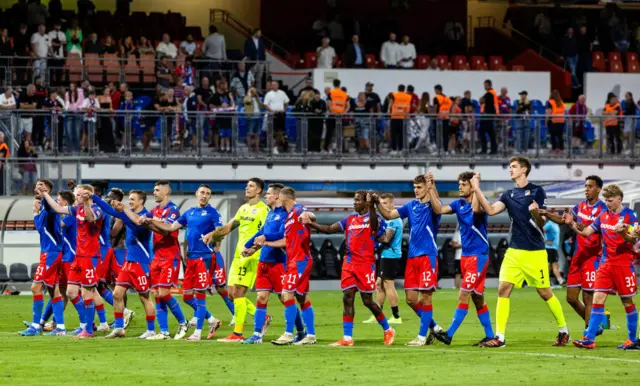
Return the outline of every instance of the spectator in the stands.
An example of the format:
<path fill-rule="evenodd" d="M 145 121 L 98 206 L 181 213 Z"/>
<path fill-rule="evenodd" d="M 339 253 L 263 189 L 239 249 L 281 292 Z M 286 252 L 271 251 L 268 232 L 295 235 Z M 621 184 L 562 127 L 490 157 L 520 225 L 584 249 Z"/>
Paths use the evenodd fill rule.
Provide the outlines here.
<path fill-rule="evenodd" d="M 534 28 L 536 29 L 539 41 L 544 46 L 548 47 L 553 44 L 552 26 L 551 21 L 546 10 L 541 8 L 539 13 L 536 16 L 534 20 Z"/>
<path fill-rule="evenodd" d="M 562 54 L 564 58 L 566 64 L 568 68 L 572 75 L 572 85 L 574 89 L 580 87 L 580 82 L 577 76 L 577 69 L 579 54 L 578 45 L 576 37 L 575 37 L 573 28 L 569 27 L 567 31 L 562 40 Z"/>
<path fill-rule="evenodd" d="M 438 65 L 437 59 L 433 58 L 435 59 L 431 59 L 430 63 L 426 70 L 429 71 L 440 71 L 442 70 Z"/>
<path fill-rule="evenodd" d="M 168 58 L 175 59 L 178 53 L 177 48 L 173 42 L 171 42 L 169 34 L 165 33 L 162 36 L 162 41 L 157 45 L 156 50 L 156 54 L 158 57 L 167 56 Z"/>
<path fill-rule="evenodd" d="M 155 51 L 151 44 L 151 43 L 145 36 L 141 36 L 140 39 L 140 43 L 138 46 L 138 51 L 139 55 L 155 55 Z"/>
<path fill-rule="evenodd" d="M 623 113 L 624 117 L 624 124 L 623 128 L 624 140 L 623 147 L 625 150 L 625 154 L 629 154 L 630 152 L 631 139 L 632 133 L 635 133 L 635 131 L 637 120 L 636 116 L 637 116 L 638 107 L 634 100 L 633 94 L 630 92 L 625 92 L 625 100 Z"/>
<path fill-rule="evenodd" d="M 410 39 L 408 35 L 404 35 L 402 42 L 399 46 L 397 55 L 398 55 L 397 61 L 399 68 L 410 69 L 414 67 L 414 61 L 416 58 L 416 52 L 414 44 L 410 42 Z"/>
<path fill-rule="evenodd" d="M 22 110 L 33 110 L 37 109 L 38 105 L 38 98 L 35 94 L 35 87 L 33 84 L 29 84 L 26 89 L 26 90 L 22 92 L 18 99 L 18 108 Z M 32 137 L 33 127 L 33 114 L 22 113 L 20 117 L 21 134 L 23 134 L 27 140 L 31 141 Z"/>
<path fill-rule="evenodd" d="M 125 36 L 121 41 L 119 45 L 119 52 L 121 57 L 126 58 L 130 55 L 140 56 L 134 42 L 131 36 Z"/>
<path fill-rule="evenodd" d="M 344 54 L 344 63 L 346 68 L 366 68 L 366 61 L 365 52 L 363 46 L 359 42 L 359 37 L 356 33 L 352 37 L 352 43 L 348 45 Z"/>
<path fill-rule="evenodd" d="M 123 96 L 117 83 L 112 81 L 107 83 L 108 84 L 107 88 L 109 92 L 109 96 L 111 100 L 111 104 L 112 108 L 116 108 L 120 105 L 121 99 Z"/>
<path fill-rule="evenodd" d="M 22 172 L 22 194 L 26 195 L 34 189 L 37 178 L 37 168 L 34 160 L 37 156 L 36 149 L 33 145 L 30 140 L 23 140 L 18 150 L 18 157 L 20 161 L 19 165 Z"/>
<path fill-rule="evenodd" d="M 113 123 L 107 112 L 112 112 L 113 110 L 112 97 L 110 91 L 110 87 L 104 87 L 103 94 L 97 97 L 101 114 L 98 118 L 96 129 L 97 129 L 96 135 L 96 139 L 100 152 L 109 153 L 116 153 L 115 141 L 113 135 Z"/>
<path fill-rule="evenodd" d="M 102 43 L 98 40 L 98 35 L 94 32 L 90 34 L 90 40 L 85 43 L 84 48 L 84 53 L 89 54 L 96 54 L 101 55 L 104 51 L 104 47 Z"/>
<path fill-rule="evenodd" d="M 173 76 L 171 75 L 171 71 L 168 65 L 168 58 L 166 55 L 162 55 L 156 69 L 156 77 L 157 85 L 161 86 L 163 90 L 170 88 L 170 84 L 173 80 Z"/>
<path fill-rule="evenodd" d="M 592 57 L 592 42 L 587 30 L 587 26 L 580 26 L 578 35 L 576 41 L 577 41 L 578 55 L 578 64 L 577 68 L 578 74 L 578 79 L 583 82 L 583 74 L 591 71 Z"/>
<path fill-rule="evenodd" d="M 246 70 L 246 66 L 244 62 L 239 62 L 237 66 L 237 71 L 233 75 L 231 79 L 230 86 L 231 92 L 234 96 L 236 105 L 241 105 L 243 100 L 249 89 L 255 87 L 255 80 L 252 73 Z"/>
<path fill-rule="evenodd" d="M 564 141 L 565 119 L 565 108 L 564 103 L 560 95 L 559 91 L 554 89 L 551 94 L 546 106 L 546 113 L 550 121 L 549 130 L 550 137 L 552 148 L 552 153 L 560 154 L 565 150 Z"/>
<path fill-rule="evenodd" d="M 486 116 L 480 119 L 479 128 L 479 134 L 481 141 L 481 154 L 487 154 L 487 137 L 489 137 L 490 145 L 491 145 L 490 152 L 491 156 L 497 154 L 497 144 L 495 130 L 495 124 L 493 115 L 497 115 L 499 102 L 497 94 L 492 86 L 492 81 L 487 79 L 484 83 L 484 88 L 486 92 L 482 98 L 483 102 L 484 102 L 481 108 L 481 112 Z"/>
<path fill-rule="evenodd" d="M 4 93 L 0 94 L 0 109 L 8 110 L 12 110 L 16 108 L 16 101 L 15 96 L 14 96 L 12 87 L 6 87 Z"/>
<path fill-rule="evenodd" d="M 32 35 L 31 40 L 32 64 L 34 77 L 39 75 L 44 76 L 46 75 L 47 63 L 47 59 L 51 51 L 51 39 L 46 33 L 46 28 L 44 24 L 40 24 L 38 27 L 38 31 Z"/>
<path fill-rule="evenodd" d="M 14 56 L 14 52 L 12 47 L 11 40 L 8 34 L 8 30 L 5 26 L 0 29 L 0 56 L 5 57 L 10 57 Z M 9 63 L 9 58 L 0 58 L 0 82 L 4 82 L 6 75 L 6 69 Z"/>
<path fill-rule="evenodd" d="M 67 44 L 66 49 L 67 53 L 70 54 L 82 55 L 82 48 L 83 36 L 82 29 L 79 27 L 77 19 L 73 19 L 72 23 L 72 27 L 67 29 L 66 34 L 66 40 Z"/>
<path fill-rule="evenodd" d="M 248 60 L 248 70 L 252 71 L 256 80 L 256 87 L 262 90 L 263 84 L 262 80 L 265 70 L 266 52 L 260 28 L 257 28 L 252 31 L 252 35 L 244 42 L 244 60 Z"/>
<path fill-rule="evenodd" d="M 624 56 L 627 51 L 629 47 L 629 30 L 626 19 L 623 14 L 621 10 L 617 10 L 611 20 L 610 29 L 610 36 L 616 50 Z"/>
<path fill-rule="evenodd" d="M 219 34 L 216 25 L 209 25 L 209 36 L 205 40 L 202 47 L 202 54 L 204 58 L 213 61 L 208 66 L 210 70 L 215 70 L 221 68 L 221 62 L 227 60 L 225 35 Z"/>
<path fill-rule="evenodd" d="M 118 53 L 118 48 L 111 34 L 107 34 L 103 45 L 104 49 L 103 53 L 106 54 L 114 54 Z"/>
<path fill-rule="evenodd" d="M 179 64 L 176 69 L 176 76 L 183 80 L 184 84 L 188 86 L 194 86 L 194 80 L 196 72 L 193 66 L 193 57 L 188 55 L 185 59 L 184 63 Z"/>
<path fill-rule="evenodd" d="M 516 111 L 515 111 L 518 116 L 515 121 L 515 145 L 517 153 L 522 154 L 527 153 L 529 149 L 530 133 L 531 130 L 529 117 L 532 113 L 532 107 L 531 103 L 528 99 L 528 92 L 524 90 L 519 93 L 520 98 L 517 102 Z"/>
<path fill-rule="evenodd" d="M 290 101 L 290 100 L 286 93 L 279 89 L 279 81 L 271 81 L 271 90 L 265 95 L 264 104 L 267 111 L 273 114 L 273 124 L 275 141 L 276 145 L 273 149 L 273 154 L 279 154 L 279 148 L 283 151 L 286 145 L 285 130 L 285 111 Z"/>
<path fill-rule="evenodd" d="M 506 87 L 502 87 L 500 91 L 500 94 L 498 98 L 499 104 L 499 113 L 502 114 L 511 114 L 511 100 L 509 96 L 508 95 L 508 90 Z"/>
<path fill-rule="evenodd" d="M 334 67 L 337 55 L 334 48 L 329 45 L 330 41 L 329 37 L 322 38 L 321 45 L 316 49 L 317 55 L 317 68 L 330 69 Z"/>
<path fill-rule="evenodd" d="M 78 152 L 80 149 L 80 139 L 82 127 L 82 115 L 79 113 L 84 103 L 84 91 L 82 88 L 78 88 L 76 84 L 72 82 L 69 87 L 69 89 L 65 94 L 65 99 L 66 109 L 68 112 L 65 122 L 66 125 L 65 130 L 65 138 L 67 141 L 67 147 L 70 152 Z"/>
<path fill-rule="evenodd" d="M 247 144 L 250 151 L 259 152 L 260 126 L 260 121 L 261 111 L 264 106 L 260 100 L 257 90 L 253 87 L 251 87 L 243 99 L 244 111 L 246 119 L 247 137 Z"/>
<path fill-rule="evenodd" d="M 447 51 L 450 55 L 454 55 L 463 52 L 464 48 L 464 29 L 461 23 L 457 21 L 450 21 L 446 23 L 444 33 L 447 43 Z"/>
<path fill-rule="evenodd" d="M 195 43 L 192 35 L 188 34 L 185 40 L 181 42 L 179 47 L 179 51 L 181 55 L 191 56 L 194 55 L 197 47 L 196 43 Z"/>
<path fill-rule="evenodd" d="M 27 35 L 27 25 L 23 23 L 19 25 L 19 31 L 13 38 L 13 49 L 16 57 L 13 61 L 13 65 L 15 68 L 16 78 L 16 82 L 18 85 L 22 85 L 26 83 L 27 69 L 29 67 L 29 63 L 27 57 L 31 55 L 31 51 L 30 36 Z"/>
<path fill-rule="evenodd" d="M 371 82 L 367 82 L 365 86 L 365 95 L 367 104 L 373 107 L 373 113 L 381 113 L 381 100 L 378 94 L 373 91 L 374 84 Z"/>
<path fill-rule="evenodd" d="M 188 87 L 184 85 L 184 79 L 176 76 L 175 79 L 175 85 L 173 89 L 173 94 L 177 102 L 182 105 L 187 95 L 186 94 L 186 87 Z"/>
<path fill-rule="evenodd" d="M 580 95 L 577 100 L 575 104 L 570 108 L 568 113 L 571 117 L 572 129 L 572 148 L 573 152 L 579 152 L 582 145 L 582 141 L 584 137 L 585 130 L 585 126 L 586 118 L 588 113 L 588 109 L 586 105 L 586 98 L 584 95 Z"/>
<path fill-rule="evenodd" d="M 83 105 L 80 110 L 84 112 L 84 118 L 83 116 L 84 126 L 80 141 L 82 150 L 85 152 L 89 150 L 89 145 L 88 136 L 96 134 L 95 130 L 97 122 L 97 112 L 100 107 L 100 105 L 97 99 L 95 89 L 88 92 L 88 97 L 84 99 Z"/>
<path fill-rule="evenodd" d="M 54 23 L 54 29 L 48 33 L 50 39 L 52 51 L 52 56 L 50 61 L 50 65 L 53 70 L 51 73 L 51 82 L 54 84 L 60 84 L 62 81 L 64 63 L 66 40 L 66 36 L 61 30 L 61 22 L 57 20 Z"/>
<path fill-rule="evenodd" d="M 306 92 L 312 91 L 314 90 L 313 83 L 313 79 L 309 76 L 305 78 L 305 86 L 301 89 L 300 90 L 296 99 L 296 100 L 300 99 L 303 93 Z"/>
<path fill-rule="evenodd" d="M 609 92 L 603 113 L 608 117 L 604 119 L 604 124 L 606 132 L 608 152 L 611 154 L 619 154 L 622 150 L 622 143 L 620 125 L 620 121 L 619 119 L 622 115 L 622 110 L 617 97 L 614 92 Z"/>
<path fill-rule="evenodd" d="M 220 141 L 219 145 L 216 137 L 214 135 L 214 148 L 219 148 L 221 152 L 231 152 L 232 117 L 228 114 L 235 109 L 234 97 L 229 91 L 226 79 L 222 78 L 216 84 L 216 90 L 209 102 L 210 106 L 214 110 L 219 112 L 222 114 L 217 115 L 215 119 L 216 132 L 218 133 Z"/>
<path fill-rule="evenodd" d="M 321 144 L 324 120 L 327 110 L 326 102 L 322 99 L 319 90 L 315 89 L 313 91 L 313 97 L 309 104 L 309 109 L 313 116 L 308 121 L 308 151 L 317 153 L 321 151 Z"/>
<path fill-rule="evenodd" d="M 389 36 L 389 40 L 383 43 L 381 49 L 380 55 L 380 59 L 383 64 L 385 68 L 396 68 L 398 63 L 397 62 L 398 58 L 399 46 L 396 40 L 396 34 L 392 31 Z"/>
<path fill-rule="evenodd" d="M 27 6 L 27 22 L 29 26 L 32 30 L 37 29 L 40 24 L 46 25 L 46 22 L 49 17 L 49 12 L 46 6 L 42 4 L 40 0 L 30 0 Z"/>

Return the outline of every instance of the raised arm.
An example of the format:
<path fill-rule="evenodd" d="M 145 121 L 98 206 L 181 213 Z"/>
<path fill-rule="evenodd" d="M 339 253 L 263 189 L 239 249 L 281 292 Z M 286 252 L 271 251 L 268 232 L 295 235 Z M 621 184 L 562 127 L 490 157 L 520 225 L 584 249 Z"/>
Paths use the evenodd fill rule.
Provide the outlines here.
<path fill-rule="evenodd" d="M 480 188 L 480 176 L 477 172 L 471 180 L 471 184 L 474 191 L 474 193 L 482 208 L 488 215 L 492 216 L 496 215 L 507 209 L 504 203 L 500 201 L 495 202 L 494 204 L 490 204 L 484 195 Z"/>
<path fill-rule="evenodd" d="M 432 207 L 435 214 L 452 214 L 453 212 L 451 206 L 447 205 L 442 205 L 439 196 L 435 183 L 434 175 L 429 171 L 425 176 L 427 180 L 427 184 L 428 188 L 427 192 Z"/>
<path fill-rule="evenodd" d="M 396 233 L 396 230 L 392 228 L 388 227 L 385 231 L 385 233 L 379 237 L 377 239 L 378 242 L 386 244 L 390 243 L 390 242 L 394 237 Z"/>
<path fill-rule="evenodd" d="M 371 234 L 377 235 L 380 225 L 378 217 L 376 211 L 375 204 L 370 193 L 367 193 L 366 197 L 366 201 L 369 211 L 369 219 Z"/>
<path fill-rule="evenodd" d="M 375 194 L 373 194 L 372 197 L 373 201 L 376 203 L 377 209 L 381 216 L 387 220 L 391 220 L 402 217 L 400 215 L 400 214 L 397 209 L 387 210 L 384 206 L 380 204 L 379 199 L 379 197 Z"/>
<path fill-rule="evenodd" d="M 103 200 L 97 195 L 93 194 L 92 198 L 96 205 L 106 213 L 114 217 L 119 218 L 124 220 L 125 219 L 125 215 L 121 212 L 120 212 L 115 209 L 109 204 Z M 86 208 L 86 200 L 85 202 L 85 210 Z"/>
<path fill-rule="evenodd" d="M 57 203 L 47 192 L 42 191 L 40 192 L 43 198 L 53 211 L 60 214 L 71 214 L 68 206 L 62 206 Z"/>
<path fill-rule="evenodd" d="M 472 193 L 472 210 L 474 214 L 480 214 L 484 213 L 484 211 L 475 193 Z"/>

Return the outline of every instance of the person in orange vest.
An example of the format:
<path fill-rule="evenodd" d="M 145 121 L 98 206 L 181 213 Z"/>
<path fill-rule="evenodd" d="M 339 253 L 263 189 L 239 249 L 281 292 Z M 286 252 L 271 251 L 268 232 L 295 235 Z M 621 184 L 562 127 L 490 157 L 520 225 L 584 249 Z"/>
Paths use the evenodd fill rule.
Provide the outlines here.
<path fill-rule="evenodd" d="M 564 149 L 565 113 L 565 107 L 561 98 L 558 90 L 553 90 L 546 107 L 546 113 L 550 118 L 549 130 L 552 147 L 552 153 L 562 153 Z"/>
<path fill-rule="evenodd" d="M 479 124 L 479 133 L 482 149 L 481 154 L 487 154 L 487 137 L 489 138 L 490 144 L 490 154 L 492 155 L 497 154 L 497 143 L 495 129 L 495 124 L 496 118 L 492 116 L 499 114 L 498 107 L 499 109 L 499 99 L 497 93 L 492 87 L 492 81 L 488 79 L 484 81 L 485 93 L 482 98 L 484 101 L 484 108 L 480 113 L 489 117 L 481 117 Z"/>
<path fill-rule="evenodd" d="M 398 87 L 397 92 L 392 93 L 392 98 L 389 107 L 389 112 L 391 115 L 391 150 L 390 155 L 394 155 L 403 150 L 404 145 L 405 129 L 404 131 L 405 121 L 409 115 L 412 98 L 412 96 L 405 92 L 405 86 L 401 83 Z"/>
<path fill-rule="evenodd" d="M 448 153 L 449 149 L 448 147 L 450 139 L 453 134 L 450 128 L 450 114 L 452 107 L 452 102 L 450 98 L 443 94 L 443 87 L 439 84 L 434 87 L 435 95 L 433 102 L 434 106 L 434 111 L 438 113 L 438 121 L 441 122 L 441 127 L 442 127 L 440 136 L 441 138 L 443 150 Z M 455 135 L 457 135 L 457 126 L 455 127 L 456 132 Z M 438 133 L 435 137 L 438 138 Z"/>
<path fill-rule="evenodd" d="M 620 119 L 622 115 L 622 110 L 617 97 L 614 93 L 609 93 L 607 97 L 607 101 L 604 107 L 603 114 L 606 116 L 604 120 L 604 126 L 606 131 L 608 147 L 608 152 L 611 154 L 620 154 L 622 150 L 622 144 L 620 124 Z"/>
<path fill-rule="evenodd" d="M 327 97 L 328 111 L 329 115 L 326 121 L 326 129 L 325 140 L 323 148 L 324 151 L 331 153 L 333 152 L 331 146 L 337 122 L 342 121 L 344 114 L 349 111 L 349 97 L 347 93 L 340 88 L 341 82 L 339 79 L 334 79 L 333 84 L 334 88 L 329 91 L 328 99 Z"/>

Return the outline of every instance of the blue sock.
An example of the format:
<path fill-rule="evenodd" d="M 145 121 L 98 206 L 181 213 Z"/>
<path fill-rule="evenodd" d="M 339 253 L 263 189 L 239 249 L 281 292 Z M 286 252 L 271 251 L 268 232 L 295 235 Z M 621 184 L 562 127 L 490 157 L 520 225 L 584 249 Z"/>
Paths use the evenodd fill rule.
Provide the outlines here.
<path fill-rule="evenodd" d="M 105 287 L 100 292 L 101 297 L 109 304 L 112 306 L 113 306 L 113 295 L 110 289 Z"/>
<path fill-rule="evenodd" d="M 45 309 L 41 320 L 45 322 L 50 318 L 53 313 L 52 300 L 51 298 L 50 298 L 45 307 Z"/>
<path fill-rule="evenodd" d="M 124 317 L 122 312 L 118 313 L 119 312 L 114 312 L 115 320 L 115 328 L 124 328 Z"/>
<path fill-rule="evenodd" d="M 297 309 L 296 317 L 295 322 L 296 331 L 299 333 L 303 333 L 305 328 L 301 315 L 301 313 L 299 309 Z"/>
<path fill-rule="evenodd" d="M 594 340 L 599 329 L 601 324 L 605 317 L 604 304 L 593 304 L 589 324 L 586 336 L 587 339 Z"/>
<path fill-rule="evenodd" d="M 156 315 L 161 332 L 168 332 L 168 312 L 166 304 L 165 304 L 160 297 L 155 298 L 156 304 Z"/>
<path fill-rule="evenodd" d="M 354 317 L 352 316 L 344 316 L 343 314 L 343 335 L 346 337 L 352 337 L 353 335 L 353 324 Z"/>
<path fill-rule="evenodd" d="M 185 296 L 183 297 L 183 301 L 194 309 L 194 311 L 197 311 L 197 302 L 195 298 L 194 298 L 192 294 L 190 297 Z M 205 319 L 209 319 L 212 316 L 208 310 L 206 310 Z"/>
<path fill-rule="evenodd" d="M 636 341 L 638 325 L 638 315 L 636 306 L 633 304 L 628 307 L 625 307 L 626 313 L 628 333 L 628 339 L 635 342 Z"/>
<path fill-rule="evenodd" d="M 176 299 L 170 294 L 169 294 L 162 298 L 163 305 L 165 303 L 165 309 L 168 308 L 172 313 L 177 320 L 179 324 L 183 324 L 186 322 L 185 317 L 180 305 Z"/>
<path fill-rule="evenodd" d="M 307 334 L 315 336 L 315 332 L 314 311 L 310 301 L 307 301 L 302 307 L 302 317 L 307 328 Z"/>
<path fill-rule="evenodd" d="M 422 307 L 422 311 L 420 324 L 419 335 L 421 337 L 426 337 L 428 330 L 430 327 L 432 320 L 432 315 L 433 313 L 432 308 L 433 310 L 432 305 L 423 305 Z"/>
<path fill-rule="evenodd" d="M 196 313 L 195 314 L 197 318 L 197 322 L 196 329 L 202 330 L 204 323 L 205 319 L 207 319 L 206 314 L 208 313 L 206 307 L 206 294 L 197 294 L 196 297 L 197 297 L 196 301 L 197 305 Z"/>
<path fill-rule="evenodd" d="M 155 315 L 147 315 L 146 318 L 147 327 L 147 331 L 155 331 L 155 319 L 156 319 Z M 166 315 L 166 310 L 165 313 Z"/>
<path fill-rule="evenodd" d="M 85 299 L 84 301 L 85 317 L 86 324 L 85 329 L 88 334 L 93 334 L 93 325 L 95 314 L 95 307 L 93 299 L 88 299 L 90 300 Z"/>
<path fill-rule="evenodd" d="M 60 296 L 53 299 L 52 303 L 52 307 L 55 319 L 57 324 L 64 325 L 64 302 L 62 296 Z"/>
<path fill-rule="evenodd" d="M 256 302 L 256 310 L 254 316 L 254 334 L 261 334 L 266 319 L 267 311 L 267 304 Z"/>
<path fill-rule="evenodd" d="M 96 311 L 98 315 L 100 323 L 106 323 L 106 314 L 103 303 L 99 305 L 95 306 Z"/>
<path fill-rule="evenodd" d="M 378 323 L 383 329 L 385 331 L 386 331 L 390 329 L 386 316 L 385 317 L 384 313 L 382 313 L 376 317 L 376 319 Z"/>
<path fill-rule="evenodd" d="M 437 324 L 433 318 L 432 316 L 429 326 L 430 329 L 433 329 Z"/>
<path fill-rule="evenodd" d="M 451 325 L 447 331 L 449 338 L 453 337 L 455 333 L 465 318 L 468 312 L 468 304 L 459 303 L 454 314 L 453 320 Z"/>
<path fill-rule="evenodd" d="M 74 299 L 72 299 L 72 303 L 74 306 L 78 314 L 80 324 L 85 323 L 85 315 L 84 302 L 83 298 L 79 295 Z"/>
<path fill-rule="evenodd" d="M 297 307 L 293 299 L 285 302 L 285 332 L 292 334 L 294 329 L 296 315 L 297 311 Z"/>
<path fill-rule="evenodd" d="M 482 308 L 477 311 L 477 315 L 484 329 L 485 333 L 485 337 L 490 338 L 495 337 L 492 326 L 490 316 L 489 310 L 486 304 Z"/>
<path fill-rule="evenodd" d="M 33 315 L 32 322 L 33 326 L 39 326 L 34 328 L 40 328 L 40 321 L 42 317 L 43 308 L 44 304 L 44 298 L 43 294 L 39 294 L 37 295 L 33 295 L 32 311 Z"/>
<path fill-rule="evenodd" d="M 219 293 L 219 294 L 225 303 L 225 304 L 233 316 L 235 312 L 234 305 L 233 301 L 229 299 L 228 291 L 224 291 L 223 293 Z"/>

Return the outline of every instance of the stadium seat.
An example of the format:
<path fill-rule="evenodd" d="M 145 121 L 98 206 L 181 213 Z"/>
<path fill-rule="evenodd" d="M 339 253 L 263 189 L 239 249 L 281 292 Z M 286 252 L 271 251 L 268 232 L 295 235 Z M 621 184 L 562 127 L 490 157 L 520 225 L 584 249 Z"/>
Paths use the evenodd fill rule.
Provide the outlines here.
<path fill-rule="evenodd" d="M 468 65 L 466 56 L 461 55 L 457 55 L 452 58 L 453 64 L 453 69 L 456 70 L 464 70 L 468 68 Z"/>
<path fill-rule="evenodd" d="M 305 68 L 313 68 L 317 67 L 317 56 L 315 52 L 307 52 L 306 54 L 305 52 L 304 60 Z"/>
<path fill-rule="evenodd" d="M 598 71 L 602 72 L 606 71 L 606 67 L 604 55 L 602 52 L 593 52 L 592 55 L 592 68 Z"/>
<path fill-rule="evenodd" d="M 375 68 L 377 62 L 376 59 L 375 55 L 371 54 L 366 54 L 365 56 L 366 60 L 366 64 L 367 68 Z"/>
<path fill-rule="evenodd" d="M 0 263 L 0 283 L 7 282 L 10 280 L 9 276 L 7 272 L 7 268 L 6 265 Z"/>
<path fill-rule="evenodd" d="M 628 62 L 627 67 L 627 72 L 632 73 L 640 73 L 640 63 L 638 62 Z"/>
<path fill-rule="evenodd" d="M 129 55 L 126 63 L 124 67 L 125 82 L 130 83 L 136 83 L 140 82 L 140 75 L 141 71 L 139 65 L 138 67 L 137 61 L 135 55 Z"/>
<path fill-rule="evenodd" d="M 512 71 L 525 71 L 525 66 L 523 65 L 512 65 L 511 68 Z"/>
<path fill-rule="evenodd" d="M 621 54 L 618 52 L 609 52 L 608 57 L 608 61 L 611 62 L 621 62 L 622 60 Z"/>
<path fill-rule="evenodd" d="M 618 73 L 624 72 L 624 69 L 621 61 L 611 62 L 610 60 L 609 65 L 609 72 Z"/>
<path fill-rule="evenodd" d="M 344 55 L 342 54 L 338 54 L 336 60 L 335 68 L 344 68 Z"/>
<path fill-rule="evenodd" d="M 83 78 L 83 67 L 80 55 L 74 54 L 69 54 L 66 59 L 65 64 L 65 71 L 68 77 L 69 82 L 80 82 Z"/>
<path fill-rule="evenodd" d="M 107 82 L 117 82 L 121 81 L 120 77 L 121 71 L 121 62 L 118 54 L 104 54 L 104 67 L 106 74 L 106 78 Z"/>
<path fill-rule="evenodd" d="M 32 281 L 35 277 L 36 273 L 39 263 L 34 263 L 31 265 L 30 274 L 31 279 Z"/>
<path fill-rule="evenodd" d="M 504 70 L 503 58 L 500 56 L 490 56 L 489 59 L 489 69 L 492 71 L 500 71 Z"/>
<path fill-rule="evenodd" d="M 340 278 L 341 272 L 341 258 L 338 257 L 338 251 L 331 240 L 326 239 L 323 243 L 320 249 L 320 257 L 324 264 L 326 271 L 326 277 L 329 279 L 336 279 Z"/>
<path fill-rule="evenodd" d="M 28 269 L 26 265 L 22 263 L 13 263 L 10 267 L 9 277 L 11 281 L 18 282 L 27 282 L 31 281 L 28 271 Z"/>
<path fill-rule="evenodd" d="M 311 279 L 325 279 L 326 272 L 323 261 L 320 257 L 319 251 L 312 240 L 310 243 L 310 252 L 313 260 L 313 264 L 311 274 Z"/>
<path fill-rule="evenodd" d="M 471 59 L 471 69 L 474 70 L 487 70 L 488 67 L 484 57 L 482 56 L 472 56 Z"/>
<path fill-rule="evenodd" d="M 428 68 L 431 60 L 429 55 L 418 55 L 417 57 L 417 61 L 416 68 L 419 69 L 424 69 Z"/>
<path fill-rule="evenodd" d="M 155 83 L 155 59 L 153 55 L 142 55 L 140 58 L 140 65 L 143 75 L 143 83 Z"/>
<path fill-rule="evenodd" d="M 103 67 L 100 59 L 97 54 L 85 54 L 85 67 L 87 74 L 87 78 L 90 82 L 95 83 L 103 83 Z"/>
<path fill-rule="evenodd" d="M 440 69 L 449 69 L 451 68 L 451 64 L 447 55 L 437 55 L 436 58 L 437 64 Z"/>

